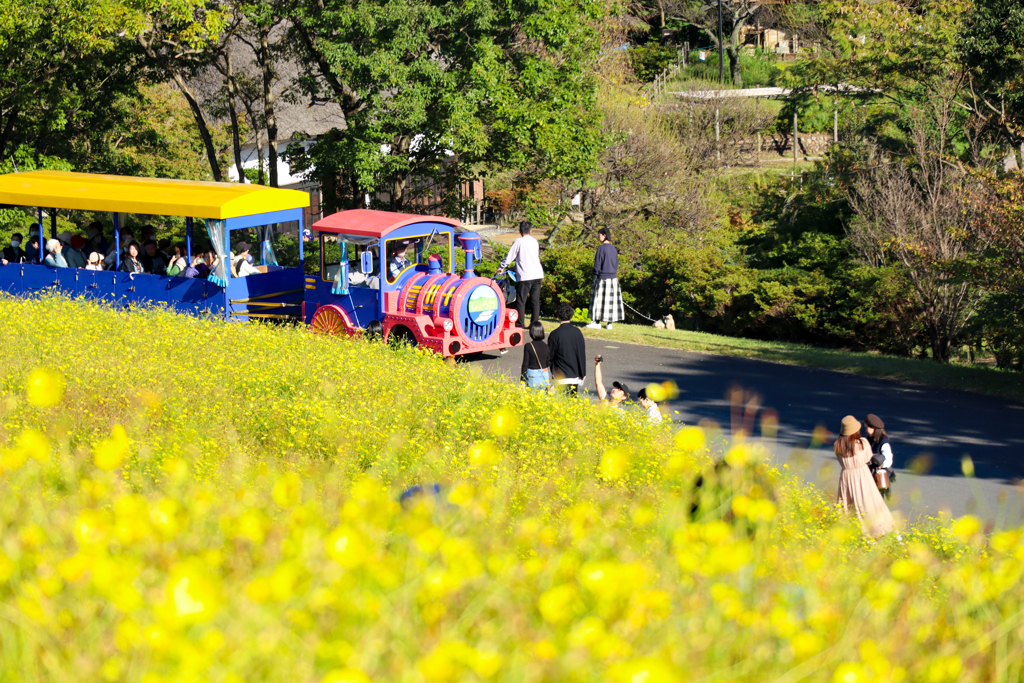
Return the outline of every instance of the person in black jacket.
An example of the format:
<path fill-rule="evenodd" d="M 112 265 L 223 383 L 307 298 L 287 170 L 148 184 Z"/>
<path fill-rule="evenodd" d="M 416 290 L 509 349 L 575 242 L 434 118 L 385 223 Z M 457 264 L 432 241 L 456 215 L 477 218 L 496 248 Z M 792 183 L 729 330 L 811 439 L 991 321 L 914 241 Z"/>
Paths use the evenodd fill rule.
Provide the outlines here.
<path fill-rule="evenodd" d="M 549 334 L 548 345 L 550 349 L 552 369 L 556 384 L 563 386 L 567 392 L 576 395 L 579 388 L 585 381 L 587 364 L 586 359 L 585 342 L 582 332 L 571 324 L 574 311 L 573 305 L 563 301 L 556 309 L 556 317 L 561 325 Z"/>
<path fill-rule="evenodd" d="M 11 238 L 11 242 L 9 246 L 4 248 L 2 253 L 3 259 L 10 263 L 21 263 L 25 256 L 25 251 L 22 246 L 23 235 L 20 233 L 14 233 Z"/>
<path fill-rule="evenodd" d="M 530 325 L 529 332 L 532 341 L 524 345 L 524 352 L 521 370 L 521 381 L 527 384 L 530 388 L 541 389 L 548 389 L 550 385 L 550 350 L 548 344 L 544 342 L 545 332 L 543 325 L 539 320 Z"/>
<path fill-rule="evenodd" d="M 591 321 L 587 327 L 594 329 L 601 329 L 601 322 L 606 322 L 608 330 L 612 328 L 614 322 L 624 320 L 624 303 L 617 278 L 618 260 L 618 251 L 610 242 L 611 234 L 609 228 L 601 228 L 598 233 L 600 244 L 595 255 L 593 289 L 590 310 Z"/>

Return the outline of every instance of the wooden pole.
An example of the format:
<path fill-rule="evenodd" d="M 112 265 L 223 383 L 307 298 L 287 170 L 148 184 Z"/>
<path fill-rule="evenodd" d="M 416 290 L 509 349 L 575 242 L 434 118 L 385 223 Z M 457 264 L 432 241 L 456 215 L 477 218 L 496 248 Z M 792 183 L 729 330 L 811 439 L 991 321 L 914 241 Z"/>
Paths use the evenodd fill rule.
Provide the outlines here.
<path fill-rule="evenodd" d="M 716 156 L 716 161 L 720 161 L 721 156 L 720 153 L 719 143 L 720 137 L 720 112 L 719 107 L 716 107 L 715 114 L 715 124 Z"/>
<path fill-rule="evenodd" d="M 794 173 L 797 164 L 798 154 L 798 115 L 796 111 L 794 111 L 793 122 L 793 151 Z"/>

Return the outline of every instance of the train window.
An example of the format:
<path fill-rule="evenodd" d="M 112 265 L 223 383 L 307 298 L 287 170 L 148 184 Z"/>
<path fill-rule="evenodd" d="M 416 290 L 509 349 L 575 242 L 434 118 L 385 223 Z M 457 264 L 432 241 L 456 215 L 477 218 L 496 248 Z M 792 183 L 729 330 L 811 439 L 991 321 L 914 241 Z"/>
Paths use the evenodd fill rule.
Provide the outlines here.
<path fill-rule="evenodd" d="M 322 279 L 327 282 L 335 282 L 338 276 L 341 266 L 341 244 L 336 235 L 321 233 L 320 240 L 321 274 Z"/>
<path fill-rule="evenodd" d="M 451 236 L 451 232 L 438 232 L 432 234 L 386 241 L 386 266 L 387 282 L 392 283 L 406 270 L 420 264 L 425 264 L 431 254 L 440 254 L 445 272 L 449 272 L 450 265 L 449 260 Z"/>

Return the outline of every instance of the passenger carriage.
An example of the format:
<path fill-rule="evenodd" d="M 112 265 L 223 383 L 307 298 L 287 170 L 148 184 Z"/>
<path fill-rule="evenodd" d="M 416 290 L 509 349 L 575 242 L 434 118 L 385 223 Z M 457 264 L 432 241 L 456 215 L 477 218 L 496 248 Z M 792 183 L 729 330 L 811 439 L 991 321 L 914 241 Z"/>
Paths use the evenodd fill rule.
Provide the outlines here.
<path fill-rule="evenodd" d="M 298 267 L 281 267 L 274 256 L 273 237 L 285 225 L 296 226 L 296 236 L 306 235 L 303 212 L 309 205 L 308 193 L 256 185 L 125 177 L 54 171 L 35 171 L 0 176 L 0 206 L 37 207 L 41 260 L 46 231 L 44 211 L 49 211 L 50 236 L 58 234 L 55 209 L 108 212 L 114 227 L 115 270 L 101 271 L 19 263 L 0 267 L 0 291 L 23 296 L 49 291 L 100 300 L 117 307 L 159 304 L 184 313 L 223 316 L 231 320 L 270 319 L 302 321 L 320 333 L 362 334 L 372 322 L 379 323 L 384 338 L 422 346 L 447 357 L 522 345 L 522 331 L 516 327 L 516 310 L 507 308 L 500 288 L 491 280 L 474 274 L 474 260 L 481 256 L 479 235 L 457 232 L 459 221 L 447 218 L 364 210 L 339 212 L 315 223 L 308 237 L 298 239 Z M 232 233 L 255 230 L 259 236 L 259 273 L 233 278 L 228 267 L 219 268 L 206 279 L 120 272 L 120 232 L 127 214 L 183 217 L 186 224 L 186 250 L 190 255 L 194 229 L 204 231 L 223 264 L 231 259 Z M 307 275 L 305 239 L 317 241 L 319 265 Z M 462 274 L 455 274 L 455 241 L 465 256 Z M 389 268 L 390 256 L 400 251 L 406 261 L 400 269 Z"/>

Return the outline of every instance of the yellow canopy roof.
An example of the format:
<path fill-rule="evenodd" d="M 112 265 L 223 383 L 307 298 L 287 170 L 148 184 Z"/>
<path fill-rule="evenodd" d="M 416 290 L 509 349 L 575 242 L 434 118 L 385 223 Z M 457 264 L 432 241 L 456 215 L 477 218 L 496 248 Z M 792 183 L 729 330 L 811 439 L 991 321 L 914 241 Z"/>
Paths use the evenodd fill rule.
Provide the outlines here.
<path fill-rule="evenodd" d="M 0 175 L 0 204 L 49 208 L 221 219 L 308 207 L 311 200 L 306 192 L 268 187 L 258 185 L 131 177 L 56 171 L 34 171 Z"/>

